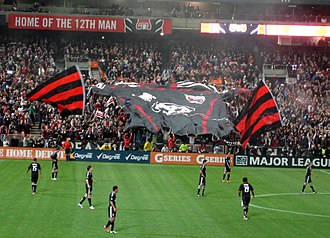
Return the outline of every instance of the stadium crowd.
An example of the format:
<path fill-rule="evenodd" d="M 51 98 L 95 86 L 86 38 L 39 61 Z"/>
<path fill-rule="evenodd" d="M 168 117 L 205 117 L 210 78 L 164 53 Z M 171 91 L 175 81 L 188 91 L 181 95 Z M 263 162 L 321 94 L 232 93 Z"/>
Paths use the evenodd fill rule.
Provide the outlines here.
<path fill-rule="evenodd" d="M 301 47 L 298 52 L 292 48 L 281 47 L 273 45 L 272 48 L 259 46 L 245 48 L 244 44 L 237 48 L 229 42 L 220 45 L 215 43 L 202 45 L 199 41 L 194 44 L 185 42 L 171 43 L 171 49 L 167 52 L 169 60 L 167 68 L 163 66 L 164 60 L 159 46 L 153 42 L 124 42 L 76 40 L 63 41 L 61 50 L 66 60 L 77 61 L 96 60 L 101 70 L 101 79 L 86 76 L 85 80 L 87 91 L 94 85 L 101 82 L 108 84 L 121 81 L 129 82 L 165 84 L 178 81 L 189 80 L 216 85 L 219 91 L 223 93 L 237 88 L 244 89 L 246 94 L 235 95 L 226 101 L 230 120 L 235 118 L 258 81 L 262 76 L 262 63 L 287 65 L 296 77 L 295 82 L 289 83 L 272 79 L 268 83 L 277 101 L 282 117 L 283 127 L 267 133 L 249 145 L 247 153 L 256 153 L 256 145 L 263 154 L 270 148 L 277 148 L 277 154 L 329 156 L 330 137 L 329 122 L 330 115 L 329 106 L 329 58 L 320 48 L 310 47 Z M 125 125 L 129 118 L 113 97 L 108 98 L 95 95 L 88 99 L 84 115 L 61 118 L 56 109 L 43 103 L 26 101 L 27 93 L 47 78 L 59 71 L 56 67 L 53 50 L 60 48 L 46 38 L 37 40 L 13 41 L 2 37 L 0 51 L 1 58 L 0 91 L 0 129 L 1 141 L 4 146 L 18 146 L 21 142 L 23 146 L 42 147 L 50 147 L 61 146 L 67 137 L 72 141 L 94 142 L 104 141 L 110 143 L 112 149 L 143 149 L 143 144 L 147 141 L 155 145 L 167 141 L 171 137 L 169 131 L 164 131 L 159 135 L 154 135 L 143 129 L 125 132 Z M 232 133 L 226 138 L 218 138 L 208 141 L 214 145 L 225 144 L 239 147 L 239 139 L 236 133 Z M 31 136 L 31 128 L 34 124 L 41 129 L 40 136 Z"/>

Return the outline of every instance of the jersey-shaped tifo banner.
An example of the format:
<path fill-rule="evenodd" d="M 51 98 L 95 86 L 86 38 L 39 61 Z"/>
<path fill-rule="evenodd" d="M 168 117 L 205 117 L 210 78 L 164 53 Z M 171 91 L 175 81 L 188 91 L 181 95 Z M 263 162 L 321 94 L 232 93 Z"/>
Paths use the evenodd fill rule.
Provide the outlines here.
<path fill-rule="evenodd" d="M 228 135 L 233 128 L 232 124 L 228 119 L 226 108 L 221 96 L 214 87 L 192 82 L 184 82 L 165 86 L 149 84 L 122 83 L 111 86 L 109 85 L 99 84 L 91 89 L 91 93 L 106 96 L 115 96 L 119 104 L 124 107 L 125 112 L 130 114 L 131 119 L 126 128 L 145 127 L 152 132 L 156 133 L 162 128 L 171 128 L 175 134 L 180 135 L 195 134 L 193 135 L 212 134 L 221 137 Z"/>

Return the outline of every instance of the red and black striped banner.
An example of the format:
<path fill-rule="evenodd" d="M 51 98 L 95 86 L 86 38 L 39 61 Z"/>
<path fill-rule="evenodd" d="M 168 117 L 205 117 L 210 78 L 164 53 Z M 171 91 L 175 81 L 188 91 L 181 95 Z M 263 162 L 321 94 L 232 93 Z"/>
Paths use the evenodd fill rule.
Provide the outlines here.
<path fill-rule="evenodd" d="M 79 70 L 78 66 L 73 66 L 69 68 L 50 78 L 46 81 L 41 84 L 33 90 L 26 96 L 29 101 L 39 101 L 44 102 L 58 108 L 59 112 L 63 115 L 75 114 L 76 115 L 82 114 L 84 108 L 85 102 L 85 90 L 84 83 Z"/>
<path fill-rule="evenodd" d="M 279 127 L 281 126 L 281 120 L 279 112 L 275 101 L 273 97 L 265 83 L 261 80 L 258 86 L 253 93 L 252 97 L 250 99 L 241 111 L 238 116 L 234 122 L 236 128 L 241 134 L 241 143 L 244 150 L 249 140 L 253 140 L 263 133 Z"/>

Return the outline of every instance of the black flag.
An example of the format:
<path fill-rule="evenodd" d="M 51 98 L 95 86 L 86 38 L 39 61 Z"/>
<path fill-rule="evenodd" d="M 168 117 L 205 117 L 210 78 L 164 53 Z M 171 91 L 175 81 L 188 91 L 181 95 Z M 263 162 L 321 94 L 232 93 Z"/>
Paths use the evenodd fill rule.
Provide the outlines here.
<path fill-rule="evenodd" d="M 220 137 L 226 136 L 234 128 L 228 118 L 226 108 L 220 95 L 215 88 L 202 84 L 190 82 L 185 82 L 166 86 L 160 86 L 152 84 L 136 84 L 132 83 L 124 84 L 119 84 L 112 86 L 99 84 L 97 87 L 92 88 L 92 92 L 100 95 L 115 96 L 119 104 L 123 106 L 126 113 L 130 113 L 131 121 L 127 126 L 128 128 L 145 126 L 152 132 L 156 133 L 163 127 L 171 128 L 175 134 L 179 135 L 196 134 L 194 135 L 205 134 L 214 134 Z"/>

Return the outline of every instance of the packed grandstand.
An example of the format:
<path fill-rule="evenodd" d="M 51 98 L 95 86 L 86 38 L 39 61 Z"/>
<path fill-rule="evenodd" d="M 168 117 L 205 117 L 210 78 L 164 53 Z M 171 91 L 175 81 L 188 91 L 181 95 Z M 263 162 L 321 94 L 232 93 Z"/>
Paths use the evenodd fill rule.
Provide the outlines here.
<path fill-rule="evenodd" d="M 171 127 L 154 134 L 144 128 L 138 128 L 127 131 L 124 127 L 130 117 L 124 113 L 116 98 L 91 95 L 87 98 L 83 115 L 62 117 L 56 108 L 48 104 L 27 100 L 27 94 L 44 81 L 64 69 L 69 64 L 89 65 L 89 70 L 82 70 L 87 93 L 94 86 L 100 83 L 112 85 L 119 82 L 147 83 L 159 85 L 167 85 L 184 81 L 191 81 L 216 86 L 218 91 L 224 94 L 234 89 L 243 93 L 234 95 L 225 101 L 229 119 L 234 120 L 248 99 L 259 80 L 264 78 L 265 65 L 275 68 L 280 65 L 288 71 L 287 78 L 268 77 L 266 81 L 277 103 L 282 119 L 282 127 L 264 134 L 246 148 L 246 153 L 276 154 L 298 156 L 303 155 L 308 156 L 329 157 L 330 141 L 330 121 L 329 88 L 330 64 L 328 38 L 323 38 L 316 44 L 306 44 L 299 46 L 285 46 L 277 44 L 277 38 L 239 35 L 218 37 L 191 32 L 183 34 L 178 30 L 167 36 L 133 34 L 129 36 L 119 33 L 108 34 L 96 33 L 48 32 L 42 31 L 14 30 L 2 27 L 3 33 L 0 37 L 0 79 L 1 83 L 0 96 L 0 137 L 2 146 L 47 147 L 61 146 L 68 136 L 72 142 L 80 141 L 84 144 L 89 142 L 100 146 L 105 142 L 110 143 L 112 148 L 123 151 L 126 136 L 133 132 L 134 137 L 129 145 L 129 150 L 142 150 L 144 144 L 148 139 L 152 139 L 154 150 L 160 150 L 171 134 Z M 240 150 L 239 134 L 233 130 L 227 137 L 219 138 L 212 135 L 197 135 L 177 136 L 174 150 L 178 150 L 182 143 L 190 144 L 190 150 L 205 150 L 216 153 L 220 145 L 225 149 L 232 148 L 234 153 Z M 171 9 L 171 15 L 181 11 Z"/>

